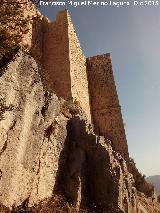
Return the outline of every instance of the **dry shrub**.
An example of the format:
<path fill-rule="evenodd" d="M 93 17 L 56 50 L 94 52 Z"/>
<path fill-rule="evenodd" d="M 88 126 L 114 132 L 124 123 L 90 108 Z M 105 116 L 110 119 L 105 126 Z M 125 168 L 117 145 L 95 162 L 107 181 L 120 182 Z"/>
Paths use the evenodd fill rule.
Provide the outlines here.
<path fill-rule="evenodd" d="M 73 116 L 71 115 L 79 114 L 81 110 L 79 103 L 80 102 L 75 101 L 74 103 L 72 100 L 67 100 L 69 101 L 64 101 L 62 105 L 61 106 L 61 111 L 64 115 L 65 117 L 70 118 Z"/>
<path fill-rule="evenodd" d="M 63 196 L 59 195 L 54 195 L 52 198 L 42 201 L 36 206 L 29 208 L 27 206 L 27 202 L 25 201 L 22 205 L 12 209 L 11 211 L 6 207 L 2 205 L 0 205 L 0 213 L 89 213 L 91 212 L 86 209 L 82 209 L 78 210 L 66 201 L 66 200 Z M 107 209 L 109 210 L 92 211 L 92 213 L 121 213 L 123 212 L 119 209 L 112 207 L 114 208 Z"/>
<path fill-rule="evenodd" d="M 31 210 L 32 213 L 54 213 L 73 212 L 73 213 L 75 212 L 73 208 L 65 201 L 63 197 L 56 195 L 50 199 L 46 200 L 45 200 Z"/>
<path fill-rule="evenodd" d="M 31 209 L 30 210 L 31 213 L 79 213 L 77 212 L 82 213 L 87 213 L 87 211 L 85 210 L 81 210 L 77 211 L 75 207 L 74 207 L 65 200 L 65 198 L 59 195 L 55 195 L 50 199 L 45 200 L 38 205 Z"/>
<path fill-rule="evenodd" d="M 0 213 L 87 213 L 87 211 L 85 210 L 81 210 L 77 211 L 76 208 L 75 208 L 65 200 L 65 198 L 59 195 L 54 195 L 52 198 L 48 199 L 45 200 L 41 202 L 36 206 L 29 208 L 27 207 L 27 203 L 25 202 L 20 206 L 13 208 L 10 212 L 10 209 L 1 204 L 0 205 Z"/>
<path fill-rule="evenodd" d="M 154 193 L 154 186 L 146 181 L 145 176 L 146 175 L 142 175 L 138 170 L 136 167 L 136 165 L 133 158 L 130 158 L 130 165 L 129 170 L 133 175 L 135 182 L 135 186 L 137 190 L 143 193 L 148 197 L 152 197 Z"/>
<path fill-rule="evenodd" d="M 20 1 L 14 0 L 9 1 L 9 3 L 7 0 L 3 0 L 1 1 L 1 5 L 0 14 L 1 12 L 0 21 L 0 45 L 1 43 L 0 50 L 0 60 L 5 57 L 7 57 L 12 54 L 13 54 L 16 49 L 19 48 L 20 43 L 22 39 L 23 34 L 27 33 L 28 31 L 28 18 L 24 17 L 23 10 L 24 10 L 22 5 L 25 3 L 20 3 Z"/>
<path fill-rule="evenodd" d="M 145 176 L 141 174 L 140 174 L 138 175 L 137 175 L 135 183 L 137 190 L 144 193 L 146 195 L 148 196 L 146 197 L 152 197 L 154 192 L 154 186 L 146 181 L 145 178 Z"/>
<path fill-rule="evenodd" d="M 32 19 L 32 17 L 27 16 L 27 18 L 24 14 L 24 10 L 26 6 L 29 2 L 31 2 L 35 4 L 38 4 L 39 0 L 22 0 L 1 0 L 0 13 L 0 63 L 2 68 L 4 63 L 8 60 L 12 59 L 12 57 L 17 51 L 21 46 L 21 42 L 23 37 L 23 35 L 27 33 L 29 29 L 28 30 L 29 23 Z"/>

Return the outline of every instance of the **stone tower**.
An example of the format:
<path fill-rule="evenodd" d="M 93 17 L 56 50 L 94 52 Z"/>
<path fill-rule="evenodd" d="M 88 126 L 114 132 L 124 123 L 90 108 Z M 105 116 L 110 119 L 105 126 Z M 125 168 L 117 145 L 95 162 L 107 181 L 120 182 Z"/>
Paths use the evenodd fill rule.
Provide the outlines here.
<path fill-rule="evenodd" d="M 56 93 L 58 97 L 61 97 L 67 100 L 74 100 L 78 101 L 81 106 L 86 113 L 89 120 L 91 120 L 89 101 L 88 83 L 87 79 L 86 64 L 86 60 L 81 50 L 79 41 L 75 32 L 71 19 L 67 10 L 65 10 L 58 13 L 57 17 L 55 22 L 51 23 L 45 23 L 43 26 L 43 65 L 44 69 L 48 76 L 47 82 L 48 84 L 48 88 Z"/>
<path fill-rule="evenodd" d="M 123 121 L 121 112 L 121 108 L 119 102 L 115 84 L 112 67 L 110 55 L 109 53 L 106 54 L 87 58 L 87 63 L 88 77 L 89 85 L 90 97 L 92 120 L 95 128 L 95 132 L 98 134 L 103 135 L 111 141 L 114 148 L 117 151 L 127 160 L 129 156 L 128 152 L 128 148 L 126 138 Z"/>
<path fill-rule="evenodd" d="M 115 150 L 119 152 L 127 161 L 129 157 L 128 149 L 124 127 L 122 116 L 114 79 L 111 61 L 110 54 L 106 54 L 92 57 L 86 59 L 81 49 L 80 44 L 74 29 L 71 19 L 67 10 L 65 10 L 58 13 L 55 22 L 51 23 L 47 20 L 43 21 L 42 52 L 42 63 L 46 74 L 47 72 L 47 81 L 48 89 L 55 92 L 58 97 L 62 97 L 66 100 L 77 100 L 80 104 L 87 116 L 89 120 L 93 123 L 96 133 L 104 136 L 110 140 Z"/>

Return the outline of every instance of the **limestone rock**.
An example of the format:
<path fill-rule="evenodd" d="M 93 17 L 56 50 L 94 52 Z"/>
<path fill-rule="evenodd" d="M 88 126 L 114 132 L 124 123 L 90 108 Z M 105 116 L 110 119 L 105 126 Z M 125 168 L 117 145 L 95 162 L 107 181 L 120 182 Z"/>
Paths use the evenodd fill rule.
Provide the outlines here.
<path fill-rule="evenodd" d="M 63 158 L 65 159 L 65 163 L 62 168 L 61 173 L 58 178 L 60 189 L 59 189 L 62 193 L 69 197 L 75 205 L 79 205 L 79 208 L 85 208 L 89 209 L 89 212 L 95 211 L 96 212 L 102 212 L 108 210 L 115 212 L 119 210 L 126 212 L 136 212 L 136 191 L 134 187 L 134 183 L 133 176 L 128 172 L 126 163 L 124 159 L 117 153 L 113 150 L 111 146 L 111 142 L 103 137 L 95 135 L 86 121 L 80 116 L 74 116 L 69 122 L 67 127 L 68 131 L 68 136 L 67 143 Z"/>
<path fill-rule="evenodd" d="M 32 19 L 28 26 L 29 30 L 22 40 L 22 47 L 27 44 L 28 48 L 25 52 L 19 51 L 12 61 L 0 73 L 0 211 L 7 212 L 11 209 L 15 212 L 21 212 L 21 206 L 27 213 L 29 206 L 32 213 L 34 205 L 41 206 L 42 201 L 51 202 L 54 196 L 60 197 L 72 205 L 76 212 L 82 210 L 99 213 L 133 213 L 159 211 L 159 205 L 148 198 L 138 193 L 135 187 L 135 181 L 138 171 L 134 165 L 130 168 L 128 149 L 122 117 L 111 64 L 110 53 L 86 59 L 82 51 L 72 23 L 68 11 L 64 10 L 57 15 L 56 21 L 52 23 L 46 18 L 41 15 L 33 5 L 29 4 L 30 11 L 24 7 L 24 16 L 31 15 Z"/>
<path fill-rule="evenodd" d="M 52 195 L 58 164 L 59 156 L 63 147 L 67 132 L 66 131 L 66 124 L 67 120 L 60 112 L 60 105 L 57 97 L 53 94 L 45 93 L 42 85 L 40 76 L 38 72 L 38 68 L 33 58 L 20 52 L 19 52 L 14 61 L 10 63 L 6 71 L 0 79 L 0 98 L 5 100 L 6 106 L 12 106 L 11 110 L 7 110 L 3 112 L 3 118 L 0 122 L 0 169 L 1 173 L 0 182 L 0 201 L 5 205 L 10 207 L 13 205 L 20 205 L 24 200 L 29 199 L 29 203 L 31 204 Z"/>
<path fill-rule="evenodd" d="M 19 52 L 13 61 L 9 65 L 5 72 L 0 79 L 0 89 L 1 99 L 5 100 L 6 111 L 3 112 L 3 118 L 0 122 L 1 141 L 0 160 L 0 172 L 1 170 L 0 185 L 1 190 L 0 197 L 0 202 L 9 207 L 18 206 L 28 199 L 28 205 L 31 206 L 46 198 L 51 197 L 53 193 L 60 193 L 69 198 L 70 202 L 78 208 L 105 209 L 116 207 L 122 209 L 133 209 L 135 205 L 135 193 L 132 192 L 133 182 L 132 176 L 128 173 L 126 164 L 122 157 L 115 152 L 112 148 L 110 142 L 103 138 L 94 134 L 92 127 L 82 115 L 74 115 L 69 121 L 61 112 L 61 104 L 56 95 L 44 91 L 40 75 L 40 71 L 36 63 L 33 58 L 21 52 Z"/>

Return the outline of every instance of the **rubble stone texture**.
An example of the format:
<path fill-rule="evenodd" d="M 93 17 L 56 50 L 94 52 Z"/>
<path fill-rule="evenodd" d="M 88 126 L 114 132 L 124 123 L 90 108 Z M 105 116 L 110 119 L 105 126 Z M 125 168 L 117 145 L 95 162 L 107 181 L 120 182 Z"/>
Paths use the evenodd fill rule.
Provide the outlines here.
<path fill-rule="evenodd" d="M 83 54 L 70 17 L 67 10 L 60 12 L 57 16 L 56 21 L 52 23 L 46 18 L 36 12 L 34 7 L 32 15 L 38 14 L 33 20 L 32 25 L 28 33 L 24 39 L 29 45 L 31 44 L 30 54 L 20 51 L 4 70 L 0 77 L 0 204 L 8 207 L 11 209 L 25 203 L 31 207 L 47 198 L 49 198 L 56 194 L 64 196 L 77 210 L 82 209 L 86 209 L 90 212 L 108 212 L 116 213 L 120 212 L 137 213 L 141 211 L 140 208 L 145 209 L 143 202 L 137 202 L 137 192 L 134 186 L 134 182 L 133 175 L 128 172 L 127 163 L 129 156 L 121 112 L 115 85 L 111 63 L 110 55 L 107 54 L 86 59 Z M 70 103 L 71 99 L 76 104 L 77 112 Z M 64 102 L 68 108 L 64 108 Z"/>
<path fill-rule="evenodd" d="M 55 22 L 51 23 L 44 22 L 43 27 L 44 36 L 43 39 L 43 61 L 42 61 L 44 68 L 46 74 L 47 71 L 47 82 L 48 88 L 56 93 L 58 97 L 62 97 L 68 100 L 78 101 L 86 113 L 90 120 L 90 112 L 89 97 L 87 76 L 86 69 L 86 60 L 84 56 L 80 47 L 80 44 L 77 37 L 75 32 L 69 15 L 67 9 L 58 14 Z"/>
<path fill-rule="evenodd" d="M 123 121 L 121 111 L 121 106 L 120 106 L 116 89 L 113 73 L 111 61 L 110 54 L 105 54 L 103 55 L 95 56 L 87 59 L 87 66 L 89 86 L 91 105 L 92 119 L 95 126 L 95 131 L 99 134 L 104 136 L 112 141 L 112 145 L 116 151 L 118 151 L 127 161 L 129 158 L 128 149 L 127 144 Z"/>
<path fill-rule="evenodd" d="M 62 97 L 67 100 L 71 100 L 72 99 L 78 101 L 87 115 L 88 119 L 92 121 L 98 134 L 102 134 L 111 140 L 115 149 L 118 151 L 128 160 L 129 156 L 122 116 L 113 75 L 111 60 L 108 54 L 93 57 L 86 60 L 83 54 L 77 37 L 75 33 L 71 19 L 67 11 L 63 11 L 58 14 L 55 22 L 49 23 L 45 20 L 43 23 L 43 30 L 44 34 L 43 41 L 43 61 L 42 61 L 46 75 L 45 76 L 47 88 L 56 93 L 58 97 Z"/>

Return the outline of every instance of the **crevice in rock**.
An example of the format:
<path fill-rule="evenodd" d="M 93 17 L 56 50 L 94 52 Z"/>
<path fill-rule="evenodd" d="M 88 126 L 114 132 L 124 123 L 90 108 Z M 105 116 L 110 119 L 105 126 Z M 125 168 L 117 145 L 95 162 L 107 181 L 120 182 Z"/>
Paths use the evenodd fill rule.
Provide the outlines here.
<path fill-rule="evenodd" d="M 77 116 L 75 116 L 68 122 L 67 129 L 68 134 L 66 139 L 64 148 L 59 159 L 59 168 L 57 173 L 56 182 L 53 193 L 58 193 L 64 196 L 67 200 L 67 201 L 75 206 L 79 203 L 79 208 L 89 209 L 89 212 L 103 212 L 105 208 L 105 210 L 110 210 L 113 206 L 118 208 L 118 204 L 117 202 L 119 194 L 118 193 L 118 180 L 115 179 L 120 175 L 116 175 L 110 171 L 111 167 L 109 152 L 103 145 L 103 141 L 102 137 L 86 132 L 86 123 Z"/>
<path fill-rule="evenodd" d="M 0 158 L 1 156 L 6 149 L 7 149 L 7 144 L 8 136 L 0 152 Z"/>
<path fill-rule="evenodd" d="M 25 199 L 22 204 L 16 207 L 13 206 L 13 208 L 10 213 L 27 213 L 28 211 L 28 213 L 32 211 L 29 211 L 28 205 L 29 201 L 29 197 Z"/>
<path fill-rule="evenodd" d="M 43 108 L 42 106 L 41 113 L 43 117 L 45 117 L 47 109 L 48 109 L 50 101 L 51 101 L 51 98 L 52 94 L 50 92 L 46 91 L 44 95 L 45 98 Z"/>
<path fill-rule="evenodd" d="M 9 130 L 13 130 L 17 122 L 15 119 L 12 124 L 9 129 Z"/>
<path fill-rule="evenodd" d="M 38 166 L 36 173 L 37 178 L 36 191 L 38 196 L 38 190 L 40 178 L 40 174 L 39 176 L 40 172 L 41 166 L 41 155 L 42 155 L 41 151 L 44 143 L 45 138 L 43 135 L 43 142 L 42 142 L 39 155 Z"/>
<path fill-rule="evenodd" d="M 0 158 L 3 153 L 7 148 L 8 139 L 9 131 L 13 130 L 13 128 L 14 128 L 16 124 L 16 120 L 14 120 L 9 129 L 7 133 L 7 137 L 1 150 L 0 151 Z"/>
<path fill-rule="evenodd" d="M 52 123 L 45 131 L 45 137 L 49 138 L 47 139 L 49 140 L 53 130 Z"/>
<path fill-rule="evenodd" d="M 38 189 L 39 185 L 40 175 L 39 177 L 41 163 L 40 159 L 39 158 L 37 173 L 36 171 L 37 181 L 37 187 L 36 185 L 37 192 L 37 196 L 38 194 Z"/>
<path fill-rule="evenodd" d="M 0 61 L 0 78 L 6 71 L 7 66 L 10 62 L 14 61 L 15 57 L 19 50 L 19 48 L 14 49 L 16 50 L 11 50 L 11 53 L 7 55 L 9 56 L 4 56 Z"/>
<path fill-rule="evenodd" d="M 0 180 L 2 177 L 2 173 L 3 175 L 1 168 L 0 170 Z"/>

